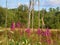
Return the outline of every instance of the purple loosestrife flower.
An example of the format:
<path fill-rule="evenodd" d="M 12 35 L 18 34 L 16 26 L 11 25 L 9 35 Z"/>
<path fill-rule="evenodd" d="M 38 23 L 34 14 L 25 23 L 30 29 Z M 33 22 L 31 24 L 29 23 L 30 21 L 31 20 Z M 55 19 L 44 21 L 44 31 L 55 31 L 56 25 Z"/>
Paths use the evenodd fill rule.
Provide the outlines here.
<path fill-rule="evenodd" d="M 45 36 L 45 33 L 42 29 L 41 31 L 41 35 L 44 36 Z"/>
<path fill-rule="evenodd" d="M 45 32 L 46 37 L 47 36 L 51 36 L 51 34 L 48 28 L 47 28 Z"/>
<path fill-rule="evenodd" d="M 48 28 L 47 28 L 45 32 L 45 33 L 47 40 L 48 45 L 51 44 L 51 37 L 50 39 L 51 35 L 51 34 Z"/>
<path fill-rule="evenodd" d="M 41 29 L 39 27 L 36 33 L 39 35 L 41 34 Z"/>
<path fill-rule="evenodd" d="M 20 22 L 17 22 L 16 25 L 17 28 L 20 28 Z"/>
<path fill-rule="evenodd" d="M 28 29 L 30 28 L 26 29 L 25 33 L 26 31 L 26 33 L 30 33 L 30 29 Z"/>
<path fill-rule="evenodd" d="M 30 29 L 31 28 L 27 28 L 25 32 L 26 32 L 28 36 L 30 36 L 30 32 L 31 34 Z"/>
<path fill-rule="evenodd" d="M 15 31 L 15 22 L 12 22 L 11 27 L 12 32 L 14 29 Z"/>

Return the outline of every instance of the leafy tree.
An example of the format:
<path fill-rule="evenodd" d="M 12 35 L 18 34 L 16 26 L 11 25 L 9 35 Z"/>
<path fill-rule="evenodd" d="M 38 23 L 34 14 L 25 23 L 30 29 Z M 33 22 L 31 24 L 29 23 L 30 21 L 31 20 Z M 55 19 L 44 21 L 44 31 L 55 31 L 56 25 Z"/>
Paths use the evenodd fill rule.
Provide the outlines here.
<path fill-rule="evenodd" d="M 5 22 L 5 18 L 6 10 L 4 8 L 0 7 L 0 26 L 4 26 Z"/>
<path fill-rule="evenodd" d="M 18 18 L 17 22 L 18 21 L 20 21 L 22 25 L 24 25 L 26 27 L 28 19 L 28 7 L 25 5 L 20 5 L 17 10 L 16 14 Z"/>

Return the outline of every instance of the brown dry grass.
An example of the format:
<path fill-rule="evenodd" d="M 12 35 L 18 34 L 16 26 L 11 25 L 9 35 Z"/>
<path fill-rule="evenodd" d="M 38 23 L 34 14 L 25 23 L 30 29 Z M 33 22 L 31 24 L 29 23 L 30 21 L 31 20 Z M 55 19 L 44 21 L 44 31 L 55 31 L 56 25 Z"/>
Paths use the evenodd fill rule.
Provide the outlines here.
<path fill-rule="evenodd" d="M 9 28 L 0 28 L 0 30 L 12 30 Z M 50 29 L 50 31 L 60 31 L 60 29 Z M 20 30 L 26 30 L 28 28 L 20 28 Z M 34 31 L 37 31 L 37 29 L 34 29 Z M 18 30 L 18 28 L 14 28 L 17 30 Z M 46 29 L 43 29 L 44 32 Z M 33 31 L 32 28 L 31 31 Z"/>

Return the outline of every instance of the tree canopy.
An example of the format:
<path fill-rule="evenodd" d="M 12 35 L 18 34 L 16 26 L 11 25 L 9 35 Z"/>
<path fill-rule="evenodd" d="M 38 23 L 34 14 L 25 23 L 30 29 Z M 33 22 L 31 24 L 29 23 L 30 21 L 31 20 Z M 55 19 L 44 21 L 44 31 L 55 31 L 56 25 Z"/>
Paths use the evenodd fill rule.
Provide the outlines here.
<path fill-rule="evenodd" d="M 19 7 L 12 9 L 8 9 L 1 7 L 0 8 L 0 27 L 4 27 L 5 23 L 6 15 L 6 9 L 7 11 L 7 18 L 8 16 L 7 21 L 8 19 L 7 24 L 9 28 L 13 20 L 16 24 L 18 21 L 22 24 L 21 25 L 22 28 L 24 24 L 24 27 L 27 27 L 28 19 L 28 14 L 29 16 L 28 12 L 29 14 L 29 8 L 25 5 L 20 5 Z M 56 8 L 49 8 L 49 11 L 45 11 L 47 10 L 45 9 L 40 10 L 40 27 L 42 27 L 42 16 L 44 20 L 44 22 L 45 25 L 44 26 L 45 28 L 49 27 L 51 29 L 60 29 L 60 10 L 59 12 L 60 8 L 58 7 Z M 34 28 L 38 28 L 38 21 L 39 23 L 38 18 L 38 11 L 34 10 Z"/>

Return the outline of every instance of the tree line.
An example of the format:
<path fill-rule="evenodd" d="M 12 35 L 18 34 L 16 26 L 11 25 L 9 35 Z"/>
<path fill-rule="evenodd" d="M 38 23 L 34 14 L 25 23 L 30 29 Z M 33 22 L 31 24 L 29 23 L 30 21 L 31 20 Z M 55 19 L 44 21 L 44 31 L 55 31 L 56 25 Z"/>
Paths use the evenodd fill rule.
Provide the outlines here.
<path fill-rule="evenodd" d="M 5 27 L 6 15 L 7 13 L 7 27 L 10 27 L 12 22 L 16 22 L 14 23 L 20 22 L 21 23 L 21 27 L 27 27 L 28 23 L 28 22 L 29 8 L 25 5 L 21 5 L 18 7 L 13 9 L 9 9 L 1 7 L 0 8 L 0 27 Z M 48 28 L 47 27 L 51 29 L 60 29 L 60 8 L 58 7 L 56 8 L 49 8 L 49 11 L 48 11 L 45 9 L 41 9 L 40 12 L 40 28 L 42 28 L 42 16 L 43 18 L 44 24 L 44 28 Z M 39 23 L 38 16 L 38 11 L 34 10 L 34 19 L 33 26 L 34 28 L 38 28 L 38 21 Z M 32 24 L 31 25 L 30 23 L 30 27 L 33 27 L 31 26 Z M 30 22 L 32 23 L 32 21 Z M 31 17 L 32 19 L 32 16 Z"/>

